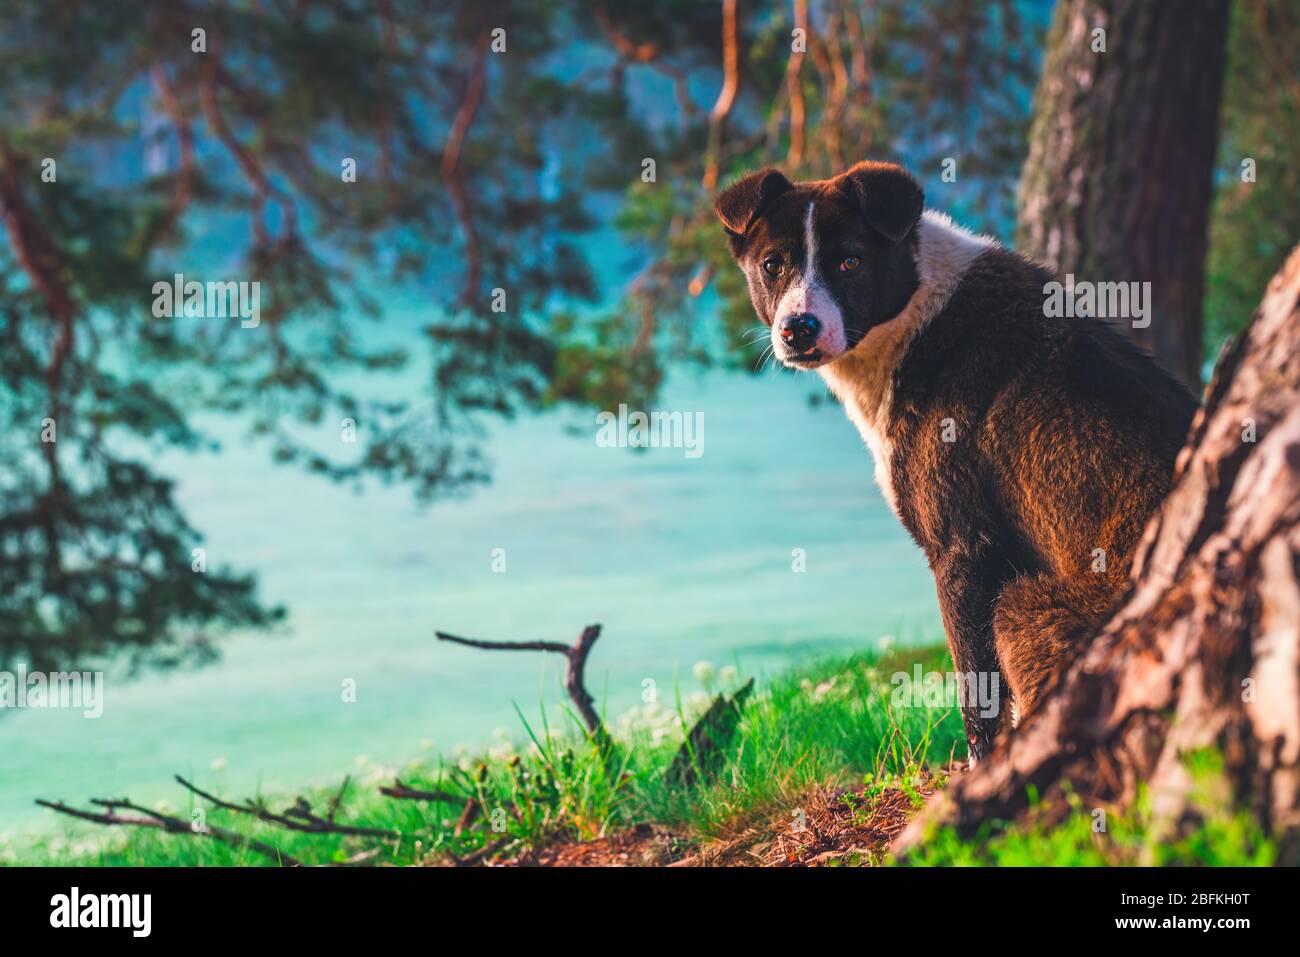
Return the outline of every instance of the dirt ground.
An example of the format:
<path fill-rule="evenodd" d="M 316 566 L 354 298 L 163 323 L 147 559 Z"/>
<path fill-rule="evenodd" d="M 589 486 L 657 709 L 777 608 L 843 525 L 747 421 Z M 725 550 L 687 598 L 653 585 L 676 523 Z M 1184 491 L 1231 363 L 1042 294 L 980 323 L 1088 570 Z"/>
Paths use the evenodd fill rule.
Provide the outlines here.
<path fill-rule="evenodd" d="M 873 794 L 864 790 L 818 789 L 807 794 L 800 806 L 788 815 L 745 827 L 737 833 L 703 843 L 693 843 L 683 835 L 657 825 L 645 824 L 595 840 L 544 845 L 507 859 L 484 861 L 490 866 L 542 867 L 717 866 L 803 867 L 878 864 L 887 847 L 936 788 L 929 776 L 909 787 L 888 786 Z"/>

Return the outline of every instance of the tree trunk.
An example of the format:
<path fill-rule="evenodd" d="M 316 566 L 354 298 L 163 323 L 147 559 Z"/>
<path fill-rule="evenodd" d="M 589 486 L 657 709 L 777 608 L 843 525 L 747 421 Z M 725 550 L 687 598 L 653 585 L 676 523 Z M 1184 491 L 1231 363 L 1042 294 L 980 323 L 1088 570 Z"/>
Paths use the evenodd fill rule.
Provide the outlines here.
<path fill-rule="evenodd" d="M 1299 246 L 1272 282 L 1247 331 L 1223 356 L 1178 462 L 1173 493 L 1148 526 L 1134 560 L 1130 588 L 1099 635 L 1066 667 L 1049 696 L 985 761 L 953 781 L 941 799 L 900 838 L 900 850 L 921 839 L 925 821 L 945 821 L 968 833 L 984 820 L 1010 819 L 1025 809 L 1030 786 L 1050 802 L 1065 780 L 1090 804 L 1126 804 L 1134 798 L 1138 782 L 1148 782 L 1154 826 L 1175 831 L 1195 821 L 1187 758 L 1204 747 L 1221 752 L 1234 806 L 1250 810 L 1281 842 L 1283 861 L 1300 861 L 1300 250 Z"/>
<path fill-rule="evenodd" d="M 1085 282 L 1150 282 L 1151 306 L 1142 329 L 1120 324 L 1171 371 L 1199 394 L 1204 272 L 1221 88 L 1225 62 L 1228 0 L 1187 0 L 1178 4 L 1144 0 L 1058 0 L 1035 102 L 1029 152 L 1020 188 L 1017 244 L 1021 251 Z M 1104 30 L 1105 52 L 1094 52 L 1098 29 Z"/>

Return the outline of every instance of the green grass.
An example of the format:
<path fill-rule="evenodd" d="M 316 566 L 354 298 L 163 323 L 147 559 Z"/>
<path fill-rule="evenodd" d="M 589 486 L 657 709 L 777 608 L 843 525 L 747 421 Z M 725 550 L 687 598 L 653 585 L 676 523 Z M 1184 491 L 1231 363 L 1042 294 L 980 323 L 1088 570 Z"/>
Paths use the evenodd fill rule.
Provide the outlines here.
<path fill-rule="evenodd" d="M 1078 796 L 1067 792 L 1070 811 L 1065 820 L 1051 826 L 1029 822 L 1008 829 L 989 823 L 973 838 L 963 838 L 950 828 L 936 829 L 906 862 L 918 866 L 1272 866 L 1279 851 L 1250 814 L 1233 808 L 1220 754 L 1208 750 L 1184 756 L 1184 763 L 1193 779 L 1190 805 L 1200 820 L 1185 836 L 1170 841 L 1152 813 L 1148 795 L 1144 791 L 1124 814 L 1108 808 L 1086 808 Z"/>
<path fill-rule="evenodd" d="M 1025 826 L 1000 831 L 991 826 L 973 838 L 962 839 L 950 828 L 941 829 L 905 860 L 911 866 L 1271 866 L 1276 861 L 1277 849 L 1248 814 L 1242 813 L 1214 815 L 1200 824 L 1190 835 L 1175 842 L 1163 842 L 1153 827 L 1148 808 L 1142 806 L 1129 815 L 1108 814 L 1105 831 L 1095 830 L 1093 812 L 1079 809 L 1055 827 Z"/>
<path fill-rule="evenodd" d="M 203 807 L 207 825 L 248 834 L 307 864 L 340 861 L 377 847 L 382 850 L 369 863 L 411 864 L 438 860 L 446 850 L 462 856 L 507 835 L 530 844 L 546 838 L 589 839 L 643 822 L 657 823 L 702 840 L 751 820 L 780 814 L 784 806 L 793 809 L 811 786 L 828 784 L 861 785 L 903 774 L 918 764 L 942 765 L 953 752 L 965 753 L 960 718 L 952 708 L 890 708 L 891 673 L 910 670 L 914 661 L 933 671 L 951 667 L 945 648 L 929 648 L 825 661 L 781 676 L 760 687 L 750 699 L 726 762 L 714 781 L 688 788 L 668 786 L 664 773 L 708 696 L 675 689 L 671 701 L 648 705 L 608 722 L 617 747 L 607 758 L 585 739 L 571 713 L 561 729 L 520 710 L 520 739 L 473 758 L 415 762 L 398 772 L 404 783 L 414 788 L 474 793 L 487 813 L 477 826 L 455 835 L 461 805 L 385 798 L 376 791 L 392 780 L 375 769 L 354 779 L 336 817 L 339 823 L 389 828 L 401 835 L 390 839 L 293 833 L 220 808 Z M 243 866 L 272 864 L 265 856 L 203 837 L 132 828 L 107 828 L 60 819 L 60 831 L 0 851 L 0 860 L 30 864 Z M 722 677 L 705 682 L 708 693 L 735 690 L 742 678 L 725 668 Z M 303 793 L 315 812 L 323 815 L 338 787 Z M 178 784 L 176 805 L 162 810 L 189 821 L 195 804 Z M 297 795 L 256 795 L 277 812 L 289 806 Z M 250 795 L 218 794 L 237 803 Z"/>
<path fill-rule="evenodd" d="M 790 672 L 760 686 L 747 705 L 732 747 L 715 779 L 689 787 L 668 785 L 664 774 L 709 695 L 738 688 L 742 678 L 729 668 L 689 696 L 675 688 L 671 701 L 647 705 L 607 722 L 616 745 L 603 754 L 584 736 L 573 714 L 565 712 L 564 728 L 519 711 L 520 737 L 474 757 L 413 762 L 398 773 L 408 787 L 474 794 L 484 812 L 475 824 L 456 834 L 462 804 L 390 799 L 379 794 L 378 785 L 392 783 L 391 773 L 370 766 L 352 780 L 335 819 L 340 823 L 390 829 L 392 839 L 294 833 L 229 810 L 203 806 L 206 824 L 251 836 L 306 864 L 340 863 L 369 852 L 364 863 L 406 865 L 446 861 L 445 851 L 462 856 L 505 838 L 522 847 L 548 840 L 587 840 L 650 821 L 670 829 L 689 844 L 735 834 L 752 825 L 770 827 L 795 813 L 812 788 L 862 788 L 863 814 L 886 784 L 905 788 L 926 768 L 933 771 L 966 754 L 960 718 L 954 708 L 893 705 L 891 675 L 920 666 L 939 673 L 952 666 L 944 647 L 840 658 Z M 1204 824 L 1178 843 L 1161 840 L 1142 801 L 1126 816 L 1107 812 L 1104 831 L 1095 830 L 1096 814 L 1076 801 L 1064 822 L 1051 827 L 1023 825 L 1008 830 L 991 824 L 972 840 L 939 829 L 904 862 L 913 865 L 1270 864 L 1277 853 L 1248 817 L 1228 810 L 1214 754 L 1190 757 Z M 235 848 L 205 837 L 133 828 L 107 828 L 60 820 L 59 831 L 0 849 L 0 864 L 266 866 L 275 862 L 252 850 Z M 315 813 L 324 815 L 338 787 L 303 793 Z M 297 795 L 255 795 L 276 812 L 289 807 Z M 195 802 L 183 799 L 165 811 L 189 821 Z M 241 802 L 248 794 L 218 794 L 224 799 Z"/>

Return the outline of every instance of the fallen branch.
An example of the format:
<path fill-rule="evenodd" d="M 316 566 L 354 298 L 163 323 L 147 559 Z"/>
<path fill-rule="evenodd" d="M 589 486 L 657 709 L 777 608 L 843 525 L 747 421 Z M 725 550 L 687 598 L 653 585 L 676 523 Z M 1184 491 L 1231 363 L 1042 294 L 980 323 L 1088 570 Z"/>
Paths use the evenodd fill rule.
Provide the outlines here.
<path fill-rule="evenodd" d="M 398 779 L 394 779 L 394 785 L 379 787 L 380 793 L 388 797 L 398 799 L 426 800 L 436 802 L 451 804 L 463 804 L 472 799 L 468 797 L 441 790 L 426 790 L 409 787 Z"/>
<path fill-rule="evenodd" d="M 592 739 L 604 751 L 613 743 L 594 705 L 594 700 L 585 687 L 584 674 L 586 662 L 592 647 L 600 635 L 601 625 L 595 624 L 586 627 L 573 645 L 547 641 L 515 642 L 474 640 L 453 635 L 440 631 L 435 633 L 438 640 L 489 650 L 524 651 L 546 651 L 564 655 L 568 663 L 565 682 L 565 687 Z"/>
<path fill-rule="evenodd" d="M 348 774 L 344 779 L 339 790 L 331 801 L 326 818 L 332 824 L 349 785 L 352 777 Z"/>
<path fill-rule="evenodd" d="M 483 805 L 479 798 L 471 798 L 466 803 L 458 819 L 453 832 L 454 836 L 459 837 L 471 828 L 482 815 Z"/>
<path fill-rule="evenodd" d="M 397 837 L 398 833 L 390 829 L 362 827 L 335 824 L 331 819 L 322 818 L 313 814 L 304 798 L 299 797 L 294 805 L 282 814 L 277 814 L 250 799 L 242 805 L 223 800 L 199 788 L 178 774 L 174 779 L 192 793 L 217 807 L 239 813 L 248 814 L 264 822 L 275 824 L 290 830 L 318 834 L 327 833 L 357 836 L 384 837 Z"/>
<path fill-rule="evenodd" d="M 486 858 L 495 854 L 515 839 L 510 836 L 505 836 L 482 846 L 464 857 L 460 857 L 448 851 L 446 856 L 453 862 L 455 866 L 462 867 L 474 866 Z"/>
<path fill-rule="evenodd" d="M 37 799 L 36 803 L 62 814 L 101 825 L 152 828 L 176 834 L 203 835 L 234 847 L 248 848 L 287 866 L 303 866 L 300 862 L 271 845 L 240 833 L 204 823 L 200 825 L 138 805 L 125 799 L 92 799 L 90 804 L 105 808 L 104 813 L 76 808 L 59 801 Z M 325 818 L 314 814 L 306 800 L 300 796 L 287 811 L 278 814 L 251 799 L 239 804 L 222 799 L 198 787 L 180 775 L 174 778 L 193 795 L 217 808 L 251 816 L 260 821 L 301 833 L 387 838 L 400 837 L 400 833 L 391 829 L 338 825 L 335 820 L 351 781 L 348 775 L 330 801 Z M 362 852 L 345 861 L 330 864 L 350 865 L 365 862 L 379 853 L 377 848 Z M 119 809 L 129 810 L 140 816 L 126 816 L 118 813 Z"/>
<path fill-rule="evenodd" d="M 301 862 L 270 845 L 247 836 L 210 825 L 196 827 L 190 822 L 136 805 L 128 799 L 92 799 L 91 804 L 106 808 L 103 813 L 74 808 L 59 801 L 36 799 L 35 803 L 61 814 L 103 825 L 154 828 L 170 833 L 205 836 L 236 848 L 246 848 L 273 859 L 282 866 L 301 866 Z M 117 814 L 119 807 L 136 812 L 141 817 L 128 817 Z"/>

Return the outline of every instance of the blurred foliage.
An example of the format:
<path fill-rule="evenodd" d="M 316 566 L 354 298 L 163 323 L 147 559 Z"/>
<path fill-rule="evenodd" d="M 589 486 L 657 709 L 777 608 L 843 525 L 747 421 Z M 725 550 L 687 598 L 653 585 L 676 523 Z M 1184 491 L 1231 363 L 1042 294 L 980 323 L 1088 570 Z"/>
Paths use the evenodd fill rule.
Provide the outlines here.
<path fill-rule="evenodd" d="M 180 1 L 149 6 L 52 0 L 0 0 L 0 204 L 6 240 L 0 251 L 0 668 L 24 661 L 43 670 L 123 654 L 133 666 L 209 659 L 218 631 L 274 624 L 250 577 L 223 567 L 191 572 L 192 551 L 202 543 L 151 462 L 167 450 L 211 447 L 195 423 L 198 412 L 235 416 L 275 461 L 339 482 L 400 481 L 423 499 L 462 492 L 491 475 L 479 443 L 486 420 L 544 406 L 649 407 L 673 363 L 761 366 L 746 286 L 718 235 L 710 199 L 732 177 L 768 163 L 799 177 L 825 177 L 866 156 L 903 161 L 917 171 L 931 202 L 975 228 L 1008 236 L 1049 3 L 1013 0 L 982 4 L 927 0 L 657 1 L 653 4 L 531 0 Z M 1287 157 L 1298 138 L 1300 13 L 1284 0 L 1241 0 L 1235 6 L 1208 279 L 1208 352 L 1247 320 L 1269 276 L 1300 233 L 1296 167 Z M 151 315 L 152 286 L 175 275 L 262 283 L 261 323 Z M 424 395 L 394 399 L 391 378 L 419 354 Z M 335 440 L 342 419 L 356 420 L 356 443 Z M 1257 161 L 1257 182 L 1241 182 L 1243 157 Z M 343 159 L 356 160 L 356 182 L 343 182 Z M 939 176 L 946 158 L 957 162 L 954 182 Z M 426 302 L 419 320 L 402 303 Z"/>
<path fill-rule="evenodd" d="M 1295 153 L 1300 144 L 1300 7 L 1289 0 L 1239 0 L 1233 5 L 1228 64 L 1221 118 L 1219 181 L 1213 212 L 1209 260 L 1207 268 L 1206 355 L 1213 362 L 1225 337 L 1240 332 L 1250 319 L 1267 284 L 1300 237 L 1300 170 Z M 1243 160 L 1254 160 L 1254 182 L 1243 180 Z"/>
<path fill-rule="evenodd" d="M 458 493 L 490 477 L 478 443 L 487 419 L 555 404 L 605 408 L 652 403 L 672 363 L 758 367 L 758 347 L 742 342 L 754 324 L 743 281 L 719 238 L 710 199 L 733 176 L 770 162 L 799 177 L 827 176 L 865 156 L 903 161 L 919 173 L 931 201 L 976 228 L 1008 235 L 1048 4 L 1023 0 L 658 1 L 652 4 L 532 0 L 181 1 L 146 6 L 69 0 L 0 0 L 0 206 L 7 243 L 0 247 L 0 417 L 0 667 L 21 661 L 47 669 L 125 650 L 133 664 L 166 664 L 210 656 L 218 631 L 275 622 L 248 577 L 224 568 L 191 573 L 191 550 L 201 543 L 151 462 L 166 450 L 207 448 L 196 413 L 234 415 L 277 461 L 336 481 L 405 483 L 423 498 Z M 1237 153 L 1259 159 L 1259 182 L 1246 189 L 1225 183 L 1216 212 L 1210 281 L 1212 329 L 1243 319 L 1295 230 L 1294 169 L 1282 159 L 1294 137 L 1296 84 L 1277 80 L 1294 66 L 1295 12 L 1279 0 L 1243 0 L 1236 13 L 1222 165 L 1235 167 Z M 260 281 L 264 291 L 260 326 L 192 317 L 152 318 L 152 285 L 181 271 L 187 279 Z M 421 401 L 392 385 L 417 350 L 428 370 Z M 420 324 L 403 326 L 394 306 L 418 296 L 429 304 Z M 331 439 L 341 419 L 356 420 L 355 445 Z M 57 422 L 57 443 L 41 442 L 43 422 Z M 343 159 L 356 160 L 356 182 L 342 181 Z M 43 181 L 44 159 L 57 160 L 57 181 Z M 946 157 L 956 160 L 956 181 L 939 176 Z"/>
<path fill-rule="evenodd" d="M 200 540 L 150 461 L 169 448 L 200 449 L 211 443 L 192 423 L 200 411 L 238 416 L 273 459 L 334 480 L 406 482 L 423 498 L 454 493 L 489 477 L 477 446 L 484 418 L 555 403 L 650 403 L 671 361 L 755 363 L 732 343 L 749 320 L 743 287 L 713 227 L 710 200 L 720 181 L 762 162 L 783 161 L 801 176 L 825 175 L 867 154 L 897 156 L 927 171 L 949 153 L 962 155 L 961 186 L 949 197 L 991 227 L 1007 216 L 1037 49 L 1015 3 L 822 2 L 718 4 L 676 0 L 640 5 L 524 0 L 241 2 L 194 0 L 148 5 L 51 0 L 0 0 L 0 204 L 8 243 L 0 251 L 0 362 L 4 367 L 0 453 L 0 668 L 20 661 L 45 670 L 123 653 L 136 666 L 208 658 L 220 630 L 273 624 L 281 611 L 262 607 L 251 578 L 226 569 L 190 570 Z M 152 318 L 153 284 L 180 272 L 188 279 L 260 281 L 264 291 L 260 326 L 188 316 Z M 428 350 L 427 402 L 382 397 L 384 376 L 407 363 L 412 346 Z M 435 298 L 423 328 L 392 329 L 383 296 L 401 290 Z M 344 419 L 356 420 L 356 444 L 311 440 Z M 640 268 L 622 293 L 597 274 Z M 806 55 L 791 52 L 795 26 L 806 32 Z M 356 160 L 356 182 L 343 181 L 344 158 Z M 652 183 L 640 178 L 647 157 L 658 167 Z M 50 419 L 58 441 L 40 440 Z"/>

